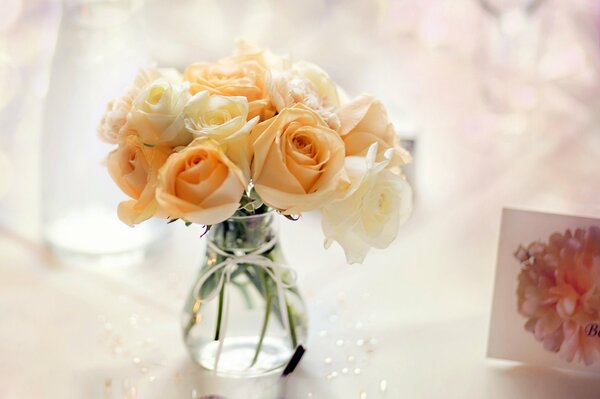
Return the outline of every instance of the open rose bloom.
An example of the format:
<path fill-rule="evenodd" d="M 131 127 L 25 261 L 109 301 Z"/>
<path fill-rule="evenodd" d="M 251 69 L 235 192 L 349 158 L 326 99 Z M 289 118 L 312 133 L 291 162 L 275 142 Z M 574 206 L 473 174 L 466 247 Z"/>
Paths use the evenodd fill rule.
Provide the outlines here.
<path fill-rule="evenodd" d="M 598 332 L 600 321 L 600 227 L 591 227 L 587 230 L 577 229 L 574 233 L 568 230 L 563 234 L 555 233 L 550 236 L 548 243 L 534 242 L 527 247 L 520 247 L 514 255 L 522 264 L 517 291 L 519 312 L 528 319 L 524 327 L 543 345 L 546 350 L 559 353 L 566 361 L 577 360 L 588 365 L 594 363 L 600 354 L 600 336 Z"/>
<path fill-rule="evenodd" d="M 349 263 L 362 262 L 371 247 L 384 248 L 396 237 L 399 225 L 411 212 L 411 190 L 402 172 L 402 166 L 411 161 L 410 155 L 399 145 L 399 139 L 381 102 L 365 93 L 351 100 L 317 65 L 276 55 L 241 41 L 232 56 L 213 62 L 195 62 L 180 72 L 173 69 L 150 69 L 141 71 L 122 97 L 110 102 L 99 126 L 99 137 L 117 146 L 108 156 L 107 164 L 111 177 L 129 198 L 119 205 L 118 214 L 121 220 L 131 226 L 153 217 L 211 226 L 234 216 L 250 215 L 273 210 L 290 217 L 314 210 L 322 210 L 326 246 L 336 240 L 343 248 Z"/>

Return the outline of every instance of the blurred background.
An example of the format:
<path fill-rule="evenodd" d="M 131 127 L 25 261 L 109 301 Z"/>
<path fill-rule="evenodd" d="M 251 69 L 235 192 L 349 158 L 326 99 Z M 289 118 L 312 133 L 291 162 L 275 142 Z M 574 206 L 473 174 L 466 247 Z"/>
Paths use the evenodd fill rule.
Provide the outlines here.
<path fill-rule="evenodd" d="M 196 60 L 215 60 L 230 53 L 236 38 L 245 37 L 262 46 L 319 64 L 353 96 L 367 91 L 383 99 L 403 140 L 430 137 L 451 146 L 440 154 L 431 148 L 421 166 L 419 188 L 445 195 L 488 181 L 494 168 L 513 169 L 553 139 L 554 130 L 572 131 L 575 139 L 579 129 L 594 129 L 599 96 L 600 4 L 592 0 L 561 1 L 547 0 L 381 0 L 357 1 L 309 0 L 301 3 L 284 1 L 138 0 L 3 0 L 0 15 L 0 223 L 30 238 L 61 236 L 107 219 L 101 204 L 112 210 L 121 196 L 100 166 L 109 147 L 95 140 L 94 132 L 108 99 L 118 96 L 140 67 L 151 65 L 183 67 Z M 129 234 L 121 225 L 99 228 L 115 241 L 120 241 Z M 487 158 L 486 169 L 464 170 L 470 156 Z M 134 245 L 141 246 L 155 238 L 151 232 L 137 232 Z M 60 242 L 59 246 L 95 251 L 81 242 Z M 119 242 L 113 242 L 98 251 L 120 251 Z M 544 143 L 529 145 L 531 137 L 542 138 Z M 64 208 L 79 209 L 79 213 L 65 212 Z M 577 193 L 577 201 L 587 200 Z"/>
<path fill-rule="evenodd" d="M 570 131 L 575 140 L 580 129 L 594 129 L 599 98 L 600 5 L 592 0 L 561 1 L 549 0 L 369 0 L 363 1 L 309 0 L 301 2 L 284 1 L 140 0 L 2 0 L 0 14 L 0 223 L 30 237 L 36 237 L 58 218 L 70 218 L 60 208 L 73 208 L 75 202 L 115 204 L 120 197 L 99 164 L 109 148 L 92 138 L 107 101 L 120 93 L 139 67 L 155 64 L 182 68 L 192 61 L 217 59 L 231 53 L 235 38 L 245 37 L 274 51 L 319 64 L 353 96 L 368 91 L 384 101 L 403 139 L 436 137 L 434 147 L 415 164 L 421 167 L 420 190 L 433 190 L 442 197 L 488 183 L 496 169 L 513 169 L 553 140 L 557 130 Z M 462 170 L 467 157 L 486 157 L 485 169 Z M 573 199 L 594 203 L 587 193 L 578 192 Z M 86 223 L 98 223 L 88 207 Z M 54 226 L 54 235 L 69 226 Z M 106 229 L 120 235 L 115 226 Z M 38 198 L 44 198 L 44 207 L 39 206 Z"/>
<path fill-rule="evenodd" d="M 306 286 L 315 337 L 329 320 L 327 303 L 346 307 L 354 301 L 361 306 L 347 321 L 353 325 L 373 307 L 380 309 L 377 329 L 382 343 L 395 327 L 408 348 L 419 348 L 428 335 L 412 328 L 423 325 L 456 332 L 456 351 L 443 351 L 434 345 L 425 355 L 434 365 L 425 372 L 409 351 L 404 353 L 404 388 L 386 388 L 405 397 L 435 397 L 429 378 L 459 381 L 462 375 L 474 376 L 469 386 L 441 385 L 448 397 L 516 397 L 518 392 L 533 392 L 521 373 L 497 375 L 482 367 L 501 208 L 511 207 L 594 216 L 600 216 L 600 119 L 600 3 L 596 0 L 218 0 L 1 0 L 0 9 L 0 307 L 9 313 L 0 330 L 0 372 L 6 372 L 6 393 L 41 393 L 27 383 L 27 367 L 43 350 L 50 350 L 39 364 L 78 365 L 85 395 L 120 374 L 119 390 L 130 393 L 133 380 L 144 378 L 147 386 L 153 380 L 128 358 L 126 363 L 89 364 L 73 350 L 48 349 L 30 327 L 43 319 L 49 334 L 67 346 L 105 351 L 118 326 L 131 335 L 148 313 L 156 323 L 144 322 L 145 333 L 167 351 L 178 337 L 176 316 L 200 257 L 197 229 L 172 226 L 176 239 L 166 240 L 164 223 L 142 225 L 132 230 L 118 222 L 115 206 L 124 198 L 101 165 L 110 148 L 96 139 L 96 128 L 108 100 L 119 95 L 140 67 L 152 65 L 182 67 L 194 61 L 214 61 L 231 53 L 236 38 L 246 37 L 260 46 L 318 64 L 352 96 L 368 91 L 383 101 L 399 134 L 412 149 L 415 161 L 407 173 L 415 190 L 415 213 L 388 251 L 374 251 L 362 268 L 347 269 L 339 248 L 324 252 L 317 219 L 307 214 L 303 223 L 283 222 L 282 239 L 291 264 L 303 258 L 307 264 L 298 277 Z M 397 361 L 383 353 L 350 384 L 337 386 L 362 399 L 361 380 L 383 397 L 381 374 Z M 86 261 L 51 277 L 44 273 L 53 260 L 45 250 L 48 246 L 56 253 L 82 254 Z M 149 259 L 144 266 L 110 272 L 92 267 L 87 279 L 78 274 L 87 261 L 113 256 L 103 267 Z M 326 398 L 338 397 L 330 386 L 317 388 L 310 372 L 294 385 L 303 399 L 322 389 Z M 546 395 L 574 393 L 572 381 L 556 375 Z M 171 372 L 170 381 L 185 378 L 168 356 L 155 363 Z M 25 293 L 29 290 L 55 304 L 41 313 L 35 298 Z M 73 375 L 65 371 L 63 380 L 54 383 L 58 397 Z M 159 241 L 165 250 L 150 259 L 145 251 Z M 320 283 L 326 266 L 330 284 Z M 77 301 L 93 292 L 96 300 Z M 319 384 L 323 383 L 325 372 L 317 371 Z M 460 330 L 466 319 L 473 330 Z M 320 358 L 305 360 L 324 367 Z M 422 289 L 438 294 L 424 297 Z M 107 359 L 124 357 L 106 353 Z M 36 377 L 45 375 L 38 365 Z"/>

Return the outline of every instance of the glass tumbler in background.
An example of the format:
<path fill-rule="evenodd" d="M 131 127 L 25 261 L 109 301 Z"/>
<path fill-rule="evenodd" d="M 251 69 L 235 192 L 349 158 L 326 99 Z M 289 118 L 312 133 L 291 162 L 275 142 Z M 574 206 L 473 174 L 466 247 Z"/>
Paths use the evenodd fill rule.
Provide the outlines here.
<path fill-rule="evenodd" d="M 142 3 L 138 0 L 63 0 L 63 14 L 50 76 L 42 141 L 42 224 L 44 240 L 52 250 L 61 255 L 79 255 L 91 261 L 103 259 L 119 263 L 134 263 L 143 259 L 147 248 L 164 233 L 164 227 L 152 222 L 147 222 L 132 229 L 118 220 L 116 211 L 118 202 L 126 199 L 108 175 L 104 161 L 112 147 L 99 140 L 96 133 L 98 124 L 109 100 L 122 94 L 140 68 L 149 63 L 144 45 Z"/>

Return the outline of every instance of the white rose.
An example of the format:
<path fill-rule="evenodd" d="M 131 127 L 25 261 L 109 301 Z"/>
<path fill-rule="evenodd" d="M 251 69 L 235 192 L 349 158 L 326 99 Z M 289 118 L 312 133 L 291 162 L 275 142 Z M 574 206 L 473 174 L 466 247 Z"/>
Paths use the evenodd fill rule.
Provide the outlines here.
<path fill-rule="evenodd" d="M 340 105 L 337 85 L 332 81 L 326 72 L 316 65 L 305 61 L 300 61 L 293 65 L 292 69 L 295 73 L 308 81 L 316 92 L 325 107 L 337 107 Z"/>
<path fill-rule="evenodd" d="M 323 214 L 322 225 L 326 240 L 325 247 L 329 247 L 333 241 L 337 241 L 343 248 L 348 263 L 361 263 L 371 247 L 380 248 L 385 248 L 394 240 L 397 235 L 400 224 L 406 220 L 412 211 L 412 191 L 410 186 L 403 177 L 393 173 L 386 168 L 392 157 L 392 150 L 387 150 L 384 154 L 384 160 L 376 163 L 377 149 L 377 143 L 369 148 L 366 158 L 354 156 L 346 158 L 346 171 L 351 182 L 350 186 L 343 199 L 327 205 L 322 209 Z"/>
<path fill-rule="evenodd" d="M 164 78 L 174 83 L 182 81 L 182 76 L 174 69 L 166 69 L 151 68 L 140 70 L 132 83 L 123 96 L 110 101 L 98 127 L 98 135 L 102 140 L 111 144 L 117 144 L 123 136 L 122 129 L 125 125 L 134 100 L 135 100 L 146 85 L 159 78 Z"/>
<path fill-rule="evenodd" d="M 243 172 L 246 177 L 250 178 L 250 165 L 252 158 L 252 151 L 249 139 L 249 134 L 252 128 L 258 123 L 259 117 L 257 116 L 248 121 L 249 103 L 245 96 L 230 96 L 212 95 L 207 91 L 203 91 L 194 95 L 183 110 L 185 127 L 196 137 L 208 137 L 219 143 L 223 147 L 226 154 Z"/>
<path fill-rule="evenodd" d="M 332 129 L 337 130 L 340 126 L 339 118 L 334 111 L 340 106 L 337 86 L 322 69 L 313 64 L 306 62 L 298 62 L 289 69 L 282 71 L 271 71 L 268 87 L 269 95 L 278 112 L 299 103 L 303 104 L 315 111 Z"/>
<path fill-rule="evenodd" d="M 164 78 L 160 78 L 146 85 L 134 101 L 126 126 L 127 134 L 134 133 L 138 134 L 144 143 L 150 145 L 160 144 L 174 146 L 180 146 L 190 144 L 193 135 L 184 128 L 183 111 L 191 96 L 188 91 L 189 83 L 174 83 Z"/>

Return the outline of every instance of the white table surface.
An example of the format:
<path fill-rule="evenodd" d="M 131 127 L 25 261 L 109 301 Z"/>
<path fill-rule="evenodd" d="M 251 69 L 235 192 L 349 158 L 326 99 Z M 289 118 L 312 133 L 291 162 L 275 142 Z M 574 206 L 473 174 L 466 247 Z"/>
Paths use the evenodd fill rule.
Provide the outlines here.
<path fill-rule="evenodd" d="M 394 49 L 406 55 L 394 68 L 396 75 L 415 78 L 390 80 L 391 89 L 414 95 L 400 105 L 419 122 L 414 182 L 416 197 L 414 214 L 390 249 L 372 252 L 362 266 L 346 266 L 339 247 L 324 251 L 317 215 L 306 215 L 300 222 L 281 221 L 283 248 L 291 265 L 295 267 L 310 310 L 310 334 L 305 359 L 287 382 L 285 398 L 412 398 L 510 398 L 587 399 L 600 397 L 600 380 L 597 375 L 581 374 L 486 359 L 486 349 L 501 208 L 507 206 L 600 216 L 600 167 L 600 135 L 595 126 L 594 105 L 573 96 L 554 83 L 545 84 L 543 102 L 530 121 L 529 132 L 514 136 L 494 132 L 494 118 L 481 103 L 476 66 L 462 58 L 407 42 Z M 170 235 L 160 250 L 144 264 L 125 268 L 56 263 L 35 244 L 3 230 L 0 239 L 0 398 L 194 398 L 208 392 L 213 383 L 188 358 L 180 337 L 179 314 L 205 247 L 195 227 L 172 226 Z M 35 179 L 27 179 L 29 187 L 15 187 L 18 193 L 4 212 L 22 215 L 27 235 L 35 237 L 35 208 L 37 201 Z M 250 397 L 258 385 L 268 386 L 273 380 L 240 383 L 228 381 L 220 388 L 240 398 Z M 29 99 L 28 120 L 18 124 L 18 132 L 40 129 L 40 99 Z M 24 176 L 36 176 L 34 153 L 18 159 Z"/>

